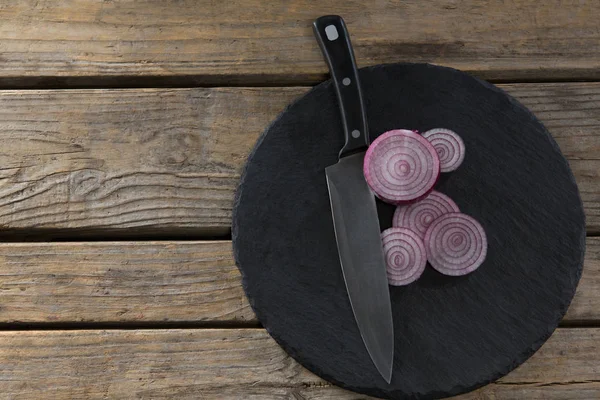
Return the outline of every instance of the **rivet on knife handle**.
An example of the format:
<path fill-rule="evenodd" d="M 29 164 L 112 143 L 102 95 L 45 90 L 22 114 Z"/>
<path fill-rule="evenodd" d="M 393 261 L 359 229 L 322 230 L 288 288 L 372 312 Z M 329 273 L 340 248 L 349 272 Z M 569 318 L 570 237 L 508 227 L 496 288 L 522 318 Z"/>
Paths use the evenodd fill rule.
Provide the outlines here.
<path fill-rule="evenodd" d="M 335 86 L 342 116 L 345 136 L 345 145 L 341 150 L 339 156 L 341 158 L 357 151 L 364 150 L 369 144 L 368 130 L 358 73 L 350 40 L 344 21 L 339 15 L 329 15 L 318 18 L 313 24 L 314 32 L 330 70 Z"/>

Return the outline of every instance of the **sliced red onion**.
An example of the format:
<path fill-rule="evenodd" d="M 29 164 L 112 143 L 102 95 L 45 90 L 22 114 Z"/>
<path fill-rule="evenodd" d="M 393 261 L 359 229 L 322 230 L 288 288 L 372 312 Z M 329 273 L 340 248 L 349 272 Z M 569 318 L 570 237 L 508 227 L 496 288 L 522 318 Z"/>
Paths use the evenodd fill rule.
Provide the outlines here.
<path fill-rule="evenodd" d="M 425 245 L 419 236 L 414 232 L 406 228 L 390 228 L 381 233 L 384 255 L 386 259 L 388 281 L 390 285 L 399 286 L 406 285 L 418 279 L 424 271 L 427 261 Z"/>
<path fill-rule="evenodd" d="M 407 206 L 398 206 L 394 214 L 393 221 L 393 227 L 407 227 L 419 235 L 421 239 L 424 239 L 427 229 L 436 219 L 445 214 L 455 212 L 460 212 L 459 208 L 451 198 L 440 192 L 433 190 L 427 197 L 422 200 Z"/>
<path fill-rule="evenodd" d="M 456 170 L 460 166 L 464 159 L 465 155 L 465 147 L 464 143 L 458 134 L 448 129 L 441 128 L 437 128 L 425 132 L 421 135 L 425 138 L 432 144 L 436 151 L 440 160 L 441 172 L 448 172 Z"/>
<path fill-rule="evenodd" d="M 440 164 L 438 156 L 433 146 L 422 136 L 412 131 L 406 130 L 392 130 L 381 135 L 372 143 L 365 154 L 364 165 L 364 173 L 366 181 L 377 196 L 384 201 L 394 204 L 402 204 L 414 201 L 424 197 L 432 190 L 439 176 L 440 170 Z"/>
<path fill-rule="evenodd" d="M 426 233 L 424 241 L 427 251 L 428 262 L 442 274 L 454 276 L 464 275 L 477 269 L 484 262 L 487 252 L 487 239 L 484 229 L 473 217 L 460 213 L 448 213 L 435 220 L 429 227 Z"/>

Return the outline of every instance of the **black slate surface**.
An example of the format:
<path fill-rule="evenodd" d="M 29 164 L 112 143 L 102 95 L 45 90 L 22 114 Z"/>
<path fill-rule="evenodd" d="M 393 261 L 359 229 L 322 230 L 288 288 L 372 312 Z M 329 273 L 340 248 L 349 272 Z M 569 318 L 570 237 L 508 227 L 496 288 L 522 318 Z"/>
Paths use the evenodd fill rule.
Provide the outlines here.
<path fill-rule="evenodd" d="M 488 258 L 476 272 L 463 277 L 446 277 L 428 267 L 421 279 L 406 287 L 390 287 L 395 329 L 395 357 L 392 384 L 386 384 L 370 361 L 355 323 L 343 281 L 332 224 L 324 168 L 336 162 L 343 141 L 342 126 L 332 83 L 324 82 L 294 103 L 267 129 L 250 156 L 237 193 L 233 223 L 234 252 L 251 305 L 265 328 L 291 356 L 316 374 L 336 384 L 358 392 L 390 399 L 443 397 L 469 391 L 505 375 L 532 355 L 553 332 L 571 301 L 582 270 L 585 236 L 584 214 L 575 181 L 567 163 L 545 128 L 529 111 L 498 88 L 456 70 L 421 64 L 396 64 L 360 70 L 372 138 L 393 128 L 426 130 L 437 127 L 451 128 L 461 135 L 467 147 L 465 161 L 457 171 L 445 175 L 436 188 L 454 199 L 462 211 L 476 218 L 486 230 L 489 242 Z M 379 204 L 382 230 L 391 225 L 393 206 Z"/>

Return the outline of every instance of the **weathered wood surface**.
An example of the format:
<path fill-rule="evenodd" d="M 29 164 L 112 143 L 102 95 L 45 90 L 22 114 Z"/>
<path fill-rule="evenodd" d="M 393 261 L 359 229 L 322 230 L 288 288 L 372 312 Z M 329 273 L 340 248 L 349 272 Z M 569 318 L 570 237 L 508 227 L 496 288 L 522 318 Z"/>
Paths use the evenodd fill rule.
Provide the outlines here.
<path fill-rule="evenodd" d="M 241 286 L 241 279 L 231 255 L 231 242 L 156 242 L 10 243 L 0 244 L 0 323 L 15 322 L 133 322 L 226 321 L 239 323 L 256 321 Z"/>
<path fill-rule="evenodd" d="M 347 20 L 360 66 L 403 61 L 428 62 L 455 67 L 495 81 L 524 81 L 600 79 L 599 3 L 585 0 L 525 1 L 434 0 L 428 2 L 335 0 L 331 2 L 235 0 L 223 2 L 107 0 L 5 0 L 0 6 L 0 88 L 246 85 L 310 84 L 326 79 L 326 67 L 311 31 L 311 22 L 322 14 L 339 13 Z M 242 88 L 182 89 L 0 91 L 0 240 L 64 238 L 171 238 L 228 234 L 231 221 L 231 201 L 244 161 L 260 133 L 285 106 L 309 88 Z M 293 362 L 262 329 L 134 329 L 130 330 L 80 330 L 0 331 L 0 397 L 19 399 L 124 398 L 342 400 L 367 398 L 330 385 Z M 144 242 L 0 243 L 0 327 L 18 329 L 29 323 L 48 328 L 89 323 L 164 327 L 163 322 L 190 326 L 256 326 L 257 322 L 243 292 L 228 242 L 148 241 Z M 501 84 L 536 113 L 547 126 L 570 161 L 584 200 L 589 233 L 600 234 L 600 83 Z M 561 328 L 533 358 L 503 379 L 459 399 L 600 399 L 600 328 Z M 589 237 L 583 277 L 563 325 L 597 325 L 600 318 L 600 238 Z"/>
<path fill-rule="evenodd" d="M 244 324 L 258 324 L 243 292 L 240 275 L 232 258 L 230 241 L 217 242 L 131 242 L 35 243 L 0 243 L 0 323 L 103 323 L 210 322 Z M 600 238 L 588 238 L 584 272 L 575 297 L 562 324 L 579 324 L 600 321 Z"/>
<path fill-rule="evenodd" d="M 146 233 L 166 236 L 187 235 L 226 234 L 230 227 L 233 194 L 244 162 L 259 135 L 287 104 L 305 92 L 307 88 L 200 88 L 182 89 L 1 91 L 0 96 L 0 232 L 7 240 L 20 231 L 53 234 L 58 232 L 71 237 L 76 233 L 141 235 Z M 550 130 L 569 160 L 579 185 L 587 216 L 588 232 L 600 232 L 600 83 L 557 83 L 553 84 L 521 84 L 501 85 L 535 112 Z"/>
<path fill-rule="evenodd" d="M 258 0 L 233 0 L 229 2 L 96 0 L 4 0 L 0 9 L 0 86 L 132 85 L 171 85 L 251 83 L 314 82 L 325 78 L 326 68 L 311 31 L 312 21 L 319 16 L 334 13 L 341 14 L 346 20 L 352 36 L 358 63 L 362 66 L 400 61 L 433 62 L 473 72 L 487 79 L 516 80 L 600 78 L 600 34 L 597 23 L 600 7 L 594 0 L 558 0 L 542 2 L 515 0 L 508 3 L 493 0 L 377 1 L 341 1 L 282 0 L 266 2 Z"/>
<path fill-rule="evenodd" d="M 13 399 L 30 398 L 141 398 L 276 399 L 359 399 L 365 397 L 333 387 L 310 373 L 294 361 L 261 329 L 197 329 L 181 330 L 47 331 L 0 332 L 0 389 L 4 397 Z M 600 339 L 600 328 L 582 329 L 559 329 L 543 347 L 527 362 L 499 381 L 465 397 L 467 399 L 505 399 L 528 398 L 567 399 L 590 399 L 600 397 L 600 354 L 597 350 L 597 344 Z"/>

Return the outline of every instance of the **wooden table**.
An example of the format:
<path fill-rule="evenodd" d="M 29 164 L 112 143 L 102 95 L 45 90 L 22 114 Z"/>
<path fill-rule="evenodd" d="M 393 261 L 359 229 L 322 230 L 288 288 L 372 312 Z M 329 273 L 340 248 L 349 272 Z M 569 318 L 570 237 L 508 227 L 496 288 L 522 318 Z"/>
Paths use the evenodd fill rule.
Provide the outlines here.
<path fill-rule="evenodd" d="M 306 371 L 285 354 L 260 326 L 247 303 L 231 253 L 230 232 L 232 198 L 246 157 L 265 126 L 290 102 L 326 78 L 326 68 L 310 28 L 314 17 L 337 12 L 347 20 L 360 66 L 401 61 L 425 61 L 459 68 L 495 82 L 533 110 L 551 131 L 571 165 L 579 185 L 587 216 L 588 239 L 584 274 L 574 300 L 560 328 L 532 359 L 502 379 L 460 399 L 600 399 L 600 226 L 600 81 L 600 4 L 596 0 L 512 1 L 449 0 L 413 1 L 330 1 L 324 6 L 308 0 L 153 1 L 149 0 L 4 0 L 0 5 L 0 269 L 0 398 L 339 399 L 365 398 L 335 387 Z"/>

